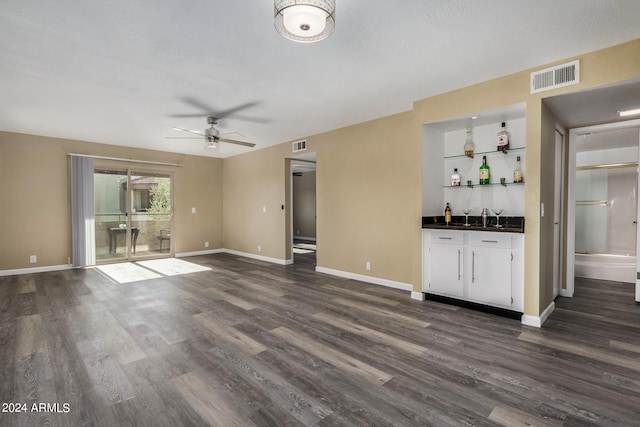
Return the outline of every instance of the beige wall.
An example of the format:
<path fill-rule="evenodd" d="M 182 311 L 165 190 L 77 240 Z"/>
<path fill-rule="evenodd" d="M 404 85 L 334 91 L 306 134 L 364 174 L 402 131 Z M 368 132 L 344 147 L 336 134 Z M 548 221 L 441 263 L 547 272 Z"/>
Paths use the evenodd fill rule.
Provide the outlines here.
<path fill-rule="evenodd" d="M 406 283 L 413 283 L 414 257 L 411 244 L 416 228 L 420 223 L 420 198 L 415 185 L 421 174 L 420 147 L 411 143 L 412 114 L 408 112 L 313 136 L 308 138 L 308 152 L 316 152 L 317 264 L 322 267 Z M 286 234 L 291 226 L 285 214 L 291 209 L 286 159 L 292 156 L 290 142 L 228 159 L 224 163 L 224 244 L 225 248 L 283 260 L 291 258 L 287 250 L 290 245 L 290 237 Z M 365 270 L 366 261 L 372 262 L 372 271 Z M 286 210 L 279 209 L 284 203 Z"/>
<path fill-rule="evenodd" d="M 68 153 L 86 154 L 160 162 L 181 163 L 183 167 L 157 166 L 125 162 L 95 161 L 105 165 L 152 170 L 170 171 L 174 174 L 175 205 L 174 209 L 175 249 L 177 253 L 204 250 L 204 241 L 209 241 L 211 248 L 220 248 L 222 243 L 222 160 L 76 141 L 0 132 L 0 200 L 2 204 L 2 222 L 5 226 L 0 247 L 0 271 L 34 267 L 66 265 L 71 254 L 70 196 Z M 38 264 L 29 264 L 29 255 L 38 255 Z M 196 214 L 191 213 L 191 207 L 196 207 Z"/>
<path fill-rule="evenodd" d="M 525 313 L 537 317 L 552 301 L 552 249 L 553 237 L 552 216 L 539 217 L 540 203 L 544 203 L 548 213 L 553 211 L 553 131 L 556 119 L 552 112 L 543 107 L 542 98 L 640 77 L 640 39 L 628 43 L 557 62 L 562 63 L 575 59 L 581 59 L 581 84 L 533 95 L 529 94 L 529 70 L 435 96 L 415 102 L 412 111 L 308 137 L 311 151 L 317 152 L 317 212 L 318 266 L 412 284 L 414 291 L 421 292 L 421 248 L 420 241 L 422 124 L 521 102 L 526 102 L 527 138 L 527 180 L 525 200 L 526 220 L 525 295 Z M 259 198 L 266 204 L 270 193 L 272 205 L 286 199 L 283 159 L 290 154 L 290 143 L 225 160 L 225 246 L 254 253 L 258 235 L 263 242 L 266 236 L 259 230 L 247 230 L 243 236 L 238 229 L 227 235 L 229 215 L 240 215 L 247 227 L 257 227 L 264 218 L 273 230 L 278 230 L 272 243 L 280 249 L 272 254 L 284 253 L 287 240 L 285 215 L 278 221 L 255 212 L 260 205 L 251 198 Z M 240 184 L 236 180 L 253 165 L 268 170 L 265 180 L 274 186 L 267 191 L 266 183 L 254 175 Z M 365 271 L 365 261 L 372 261 L 372 271 Z M 555 64 L 541 64 L 536 70 Z M 244 205 L 252 205 L 250 210 L 243 210 Z M 237 194 L 228 197 L 227 190 Z"/>
<path fill-rule="evenodd" d="M 293 176 L 292 180 L 293 184 L 293 229 L 294 237 L 299 237 L 316 238 L 316 175 L 315 171 L 305 172 L 298 176 Z"/>
<path fill-rule="evenodd" d="M 290 239 L 285 226 L 289 210 L 288 193 L 284 192 L 289 183 L 285 157 L 287 152 L 285 148 L 291 148 L 291 144 L 282 144 L 261 150 L 225 159 L 223 167 L 223 216 L 224 220 L 223 243 L 225 248 L 284 261 L 290 258 L 287 248 L 287 243 Z M 281 209 L 284 204 L 287 209 Z"/>
<path fill-rule="evenodd" d="M 416 193 L 416 183 L 420 184 L 421 170 L 420 147 L 412 142 L 412 113 L 408 112 L 322 134 L 314 138 L 317 154 L 317 265 L 322 267 L 404 283 L 412 283 L 415 258 L 411 242 L 420 224 L 421 200 Z M 371 270 L 367 272 L 365 265 L 367 261 L 371 262 Z"/>
<path fill-rule="evenodd" d="M 640 77 L 640 39 L 558 62 L 581 59 L 581 83 L 539 94 L 529 95 L 529 70 L 456 90 L 415 102 L 412 111 L 308 137 L 309 150 L 317 153 L 317 229 L 319 266 L 411 284 L 415 292 L 421 290 L 421 247 L 420 243 L 422 124 L 521 102 L 526 102 L 527 137 L 525 296 L 525 313 L 537 317 L 551 302 L 550 259 L 553 228 L 548 226 L 549 217 L 540 218 L 540 202 L 553 206 L 553 179 L 546 169 L 552 166 L 549 133 L 555 118 L 542 102 L 542 98 Z M 176 179 L 183 179 L 185 198 L 178 201 L 177 226 L 189 239 L 179 242 L 176 250 L 181 252 L 202 249 L 202 235 L 212 236 L 209 241 L 217 242 L 224 223 L 222 247 L 283 260 L 290 259 L 290 178 L 287 157 L 292 155 L 290 142 L 219 161 L 210 159 L 192 159 L 184 162 L 193 166 L 176 172 Z M 0 249 L 0 269 L 28 267 L 28 254 L 45 252 L 42 265 L 64 264 L 70 251 L 66 153 L 83 149 L 94 154 L 140 157 L 151 160 L 178 161 L 185 156 L 30 137 L 0 134 L 3 224 L 16 224 L 5 238 L 5 243 Z M 211 193 L 214 201 L 206 208 L 215 211 L 219 206 L 217 181 L 222 163 L 223 220 L 190 222 L 189 211 Z M 365 271 L 365 261 L 372 261 L 372 271 Z M 47 212 L 38 212 L 42 204 L 48 204 Z M 217 212 L 209 212 L 207 217 L 216 218 Z M 52 182 L 63 182 L 60 186 L 46 185 Z M 555 64 L 541 64 L 537 70 Z"/>

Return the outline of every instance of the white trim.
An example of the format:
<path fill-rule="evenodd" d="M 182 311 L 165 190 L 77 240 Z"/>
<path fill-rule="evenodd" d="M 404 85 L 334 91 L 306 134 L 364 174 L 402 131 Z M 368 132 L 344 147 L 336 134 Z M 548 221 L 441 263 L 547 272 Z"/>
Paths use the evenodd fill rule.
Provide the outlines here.
<path fill-rule="evenodd" d="M 183 165 L 179 163 L 158 162 L 154 161 L 139 160 L 123 158 L 110 157 L 93 155 L 72 153 L 68 153 L 68 156 L 80 157 L 84 157 L 88 158 L 108 160 L 128 162 L 134 163 L 149 164 L 155 165 L 170 166 L 180 167 Z"/>
<path fill-rule="evenodd" d="M 364 282 L 388 287 L 398 289 L 405 291 L 412 291 L 414 287 L 410 284 L 384 279 L 337 270 L 324 267 L 316 266 L 316 272 L 327 274 L 344 278 L 356 280 Z"/>
<path fill-rule="evenodd" d="M 521 319 L 521 323 L 525 325 L 536 327 L 540 328 L 554 310 L 555 308 L 555 302 L 551 302 L 547 308 L 543 311 L 539 317 L 533 316 L 528 315 L 524 314 Z"/>
<path fill-rule="evenodd" d="M 425 300 L 425 296 L 424 292 L 416 292 L 412 291 L 411 294 L 411 299 L 420 301 L 424 301 Z"/>
<path fill-rule="evenodd" d="M 198 256 L 205 255 L 221 253 L 225 252 L 225 249 L 212 249 L 210 250 L 196 251 L 181 253 L 176 253 L 175 256 L 177 258 L 194 256 Z"/>
<path fill-rule="evenodd" d="M 56 271 L 69 270 L 75 268 L 70 264 L 66 264 L 64 265 L 57 265 L 27 268 L 6 270 L 0 270 L 0 276 L 7 276 L 14 275 L 27 274 Z"/>
<path fill-rule="evenodd" d="M 269 257 L 234 250 L 226 249 L 222 249 L 219 251 L 228 253 L 234 255 L 241 256 L 254 259 L 272 263 L 282 265 L 289 265 L 293 263 L 293 260 L 291 259 L 286 260 Z"/>
<path fill-rule="evenodd" d="M 562 289 L 561 287 L 560 292 L 560 294 L 559 295 L 563 297 L 573 297 L 573 293 L 571 291 L 570 293 L 568 289 Z"/>

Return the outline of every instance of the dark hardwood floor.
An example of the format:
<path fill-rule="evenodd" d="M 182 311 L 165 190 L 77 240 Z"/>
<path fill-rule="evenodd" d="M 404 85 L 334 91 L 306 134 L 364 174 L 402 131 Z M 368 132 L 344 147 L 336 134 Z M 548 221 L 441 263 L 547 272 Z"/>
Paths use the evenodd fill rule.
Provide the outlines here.
<path fill-rule="evenodd" d="M 640 306 L 633 302 L 633 286 L 618 283 L 578 280 L 574 299 L 559 298 L 557 308 L 541 330 L 521 325 L 518 321 L 429 301 L 412 301 L 406 292 L 314 273 L 314 254 L 297 257 L 293 266 L 279 266 L 226 254 L 220 254 L 182 259 L 209 267 L 208 271 L 162 277 L 129 283 L 117 283 L 95 269 L 0 277 L 1 426 L 42 425 L 65 426 L 271 426 L 500 425 L 511 426 L 550 425 L 587 426 L 636 425 L 640 424 Z M 27 412 L 15 413 L 16 404 Z"/>

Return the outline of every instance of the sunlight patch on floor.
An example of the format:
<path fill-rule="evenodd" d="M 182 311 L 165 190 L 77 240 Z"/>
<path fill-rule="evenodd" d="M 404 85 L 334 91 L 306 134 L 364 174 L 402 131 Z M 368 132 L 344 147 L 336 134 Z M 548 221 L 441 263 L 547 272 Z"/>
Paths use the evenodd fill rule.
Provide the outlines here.
<path fill-rule="evenodd" d="M 315 252 L 317 248 L 315 243 L 294 243 L 293 248 L 293 253 L 300 254 Z"/>
<path fill-rule="evenodd" d="M 166 258 L 164 259 L 151 260 L 135 262 L 146 268 L 153 270 L 166 276 L 171 276 L 211 270 L 211 268 L 203 266 L 183 260 L 174 258 Z"/>
<path fill-rule="evenodd" d="M 162 277 L 162 276 L 148 269 L 129 262 L 125 262 L 123 263 L 119 263 L 104 265 L 95 267 L 100 271 L 116 282 L 119 283 L 127 283 L 158 278 Z"/>
<path fill-rule="evenodd" d="M 126 262 L 103 265 L 95 267 L 100 271 L 114 281 L 121 284 L 165 277 L 211 270 L 211 268 L 175 258 L 167 258 L 162 259 L 132 262 Z"/>

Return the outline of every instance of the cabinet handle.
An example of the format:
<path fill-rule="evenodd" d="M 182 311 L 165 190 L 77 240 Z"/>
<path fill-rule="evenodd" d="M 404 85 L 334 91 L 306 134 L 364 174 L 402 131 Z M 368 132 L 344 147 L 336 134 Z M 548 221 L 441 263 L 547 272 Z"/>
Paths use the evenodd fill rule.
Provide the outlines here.
<path fill-rule="evenodd" d="M 458 278 L 459 282 L 461 278 L 460 264 L 461 252 L 459 248 L 458 251 Z"/>
<path fill-rule="evenodd" d="M 498 243 L 498 241 L 494 240 L 480 240 L 484 243 Z"/>
<path fill-rule="evenodd" d="M 438 237 L 438 239 L 443 240 L 452 240 L 452 238 L 450 237 Z"/>
<path fill-rule="evenodd" d="M 472 251 L 472 283 L 474 283 L 475 279 L 475 251 Z"/>

